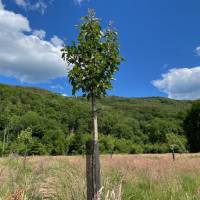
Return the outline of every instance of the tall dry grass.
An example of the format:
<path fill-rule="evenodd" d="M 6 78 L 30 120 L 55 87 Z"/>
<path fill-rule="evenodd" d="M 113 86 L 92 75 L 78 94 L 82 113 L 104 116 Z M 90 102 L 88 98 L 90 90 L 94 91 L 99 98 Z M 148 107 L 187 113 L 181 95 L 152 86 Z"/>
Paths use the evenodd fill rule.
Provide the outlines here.
<path fill-rule="evenodd" d="M 186 154 L 178 155 L 175 163 L 169 153 L 165 155 L 113 155 L 113 157 L 107 156 L 101 156 L 102 176 L 102 187 L 100 193 L 101 199 L 106 200 L 173 200 L 193 200 L 200 199 L 200 154 Z M 11 156 L 7 158 L 0 158 L 0 199 L 6 200 L 16 199 L 17 190 L 24 194 L 18 198 L 27 199 L 40 200 L 44 199 L 61 200 L 86 200 L 85 165 L 85 158 L 80 156 L 59 156 L 55 157 L 45 156 L 27 157 L 25 165 L 22 157 Z"/>

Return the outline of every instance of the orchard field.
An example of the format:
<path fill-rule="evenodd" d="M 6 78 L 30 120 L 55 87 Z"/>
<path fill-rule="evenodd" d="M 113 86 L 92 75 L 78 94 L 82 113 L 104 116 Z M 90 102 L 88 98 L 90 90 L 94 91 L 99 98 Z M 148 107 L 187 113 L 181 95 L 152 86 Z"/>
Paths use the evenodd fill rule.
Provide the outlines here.
<path fill-rule="evenodd" d="M 101 195 L 103 200 L 178 200 L 193 200 L 200 199 L 200 154 L 176 154 L 176 160 L 173 162 L 171 154 L 140 154 L 136 155 L 107 155 L 101 155 L 102 177 L 102 184 Z M 34 156 L 25 158 L 12 155 L 11 156 L 0 159 L 0 198 L 4 200 L 13 199 L 15 195 L 19 195 L 18 199 L 23 199 L 40 200 L 44 199 L 65 200 L 82 200 L 86 199 L 85 164 L 85 156 Z M 20 196 L 22 192 L 23 197 Z"/>

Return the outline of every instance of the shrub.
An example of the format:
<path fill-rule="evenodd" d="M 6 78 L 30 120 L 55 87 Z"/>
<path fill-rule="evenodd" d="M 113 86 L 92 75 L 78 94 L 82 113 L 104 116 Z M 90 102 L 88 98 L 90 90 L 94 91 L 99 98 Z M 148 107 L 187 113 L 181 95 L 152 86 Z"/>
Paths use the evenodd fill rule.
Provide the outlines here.
<path fill-rule="evenodd" d="M 144 149 L 143 150 L 143 146 L 137 144 L 133 144 L 131 145 L 130 154 L 138 154 L 143 153 Z"/>
<path fill-rule="evenodd" d="M 170 149 L 173 148 L 174 152 L 181 153 L 186 152 L 187 150 L 186 146 L 187 142 L 187 140 L 185 136 L 183 135 L 179 135 L 172 133 L 170 133 L 166 135 L 167 139 L 167 143 L 168 143 Z"/>
<path fill-rule="evenodd" d="M 114 152 L 117 153 L 130 153 L 132 144 L 131 141 L 123 139 L 116 139 L 115 142 Z"/>
<path fill-rule="evenodd" d="M 165 153 L 169 152 L 169 148 L 167 144 L 147 144 L 145 145 L 144 146 L 144 153 Z"/>
<path fill-rule="evenodd" d="M 100 139 L 100 152 L 103 153 L 110 153 L 112 154 L 114 150 L 115 144 L 115 138 L 111 136 L 101 136 Z"/>

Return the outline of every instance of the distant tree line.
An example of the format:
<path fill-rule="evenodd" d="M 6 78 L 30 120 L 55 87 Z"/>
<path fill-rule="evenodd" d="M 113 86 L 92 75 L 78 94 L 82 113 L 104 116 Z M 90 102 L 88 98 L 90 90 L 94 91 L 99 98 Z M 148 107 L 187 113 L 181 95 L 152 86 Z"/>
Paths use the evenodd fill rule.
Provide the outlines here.
<path fill-rule="evenodd" d="M 0 153 L 6 155 L 12 153 L 32 155 L 62 155 L 85 154 L 85 143 L 90 139 L 91 121 L 89 105 L 86 99 L 81 97 L 64 97 L 61 95 L 34 88 L 28 88 L 0 85 Z M 200 151 L 200 102 L 184 101 L 178 101 L 160 97 L 140 98 L 107 97 L 98 100 L 97 104 L 99 117 L 100 149 L 101 153 L 132 153 L 161 153 L 170 152 L 172 145 L 176 152 L 183 152 L 190 151 L 195 152 Z"/>

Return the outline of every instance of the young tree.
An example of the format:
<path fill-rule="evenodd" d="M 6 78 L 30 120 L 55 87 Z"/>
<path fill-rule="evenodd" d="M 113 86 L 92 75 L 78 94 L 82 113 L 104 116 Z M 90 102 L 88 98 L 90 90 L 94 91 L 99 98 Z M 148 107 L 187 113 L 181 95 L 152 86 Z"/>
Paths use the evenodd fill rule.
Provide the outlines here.
<path fill-rule="evenodd" d="M 62 50 L 62 58 L 66 61 L 69 66 L 72 66 L 68 73 L 69 80 L 72 86 L 72 92 L 74 96 L 77 91 L 81 90 L 83 95 L 87 97 L 87 99 L 91 101 L 92 112 L 93 130 L 93 138 L 92 147 L 90 144 L 91 152 L 91 156 L 89 162 L 89 167 L 91 172 L 89 180 L 92 185 L 92 191 L 88 190 L 88 199 L 98 199 L 98 192 L 100 188 L 100 174 L 99 157 L 98 134 L 97 116 L 96 99 L 102 96 L 106 96 L 107 90 L 112 88 L 111 80 L 114 80 L 113 76 L 115 72 L 119 70 L 120 63 L 123 59 L 120 55 L 118 36 L 117 32 L 113 29 L 111 24 L 111 22 L 106 30 L 102 30 L 100 23 L 100 19 L 96 18 L 94 10 L 90 9 L 88 11 L 88 15 L 82 18 L 82 23 L 76 27 L 80 30 L 77 40 L 77 42 L 73 41 L 71 45 L 65 45 Z"/>

